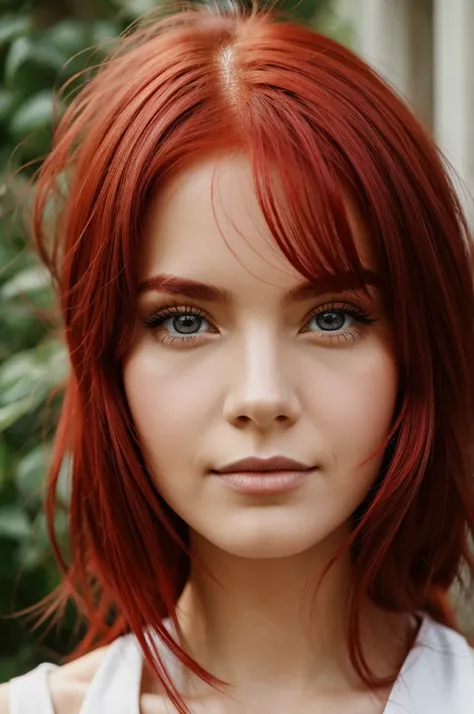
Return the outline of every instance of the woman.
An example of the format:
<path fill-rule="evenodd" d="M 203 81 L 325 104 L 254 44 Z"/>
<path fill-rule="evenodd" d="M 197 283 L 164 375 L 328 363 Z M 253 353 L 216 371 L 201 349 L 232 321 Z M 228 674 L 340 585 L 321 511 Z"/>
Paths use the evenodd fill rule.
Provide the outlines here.
<path fill-rule="evenodd" d="M 57 129 L 53 150 L 41 169 L 35 200 L 34 234 L 57 287 L 72 365 L 50 475 L 47 509 L 52 524 L 57 479 L 65 457 L 71 455 L 70 556 L 66 559 L 51 536 L 65 575 L 58 607 L 71 595 L 91 624 L 74 661 L 61 667 L 46 664 L 3 687 L 1 713 L 109 714 L 177 712 L 391 714 L 402 710 L 415 714 L 466 714 L 474 712 L 474 659 L 449 603 L 447 591 L 462 572 L 474 573 L 467 540 L 474 530 L 473 465 L 474 363 L 472 249 L 465 221 L 434 145 L 403 103 L 360 59 L 331 40 L 256 7 L 249 13 L 201 8 L 175 13 L 130 34 L 73 102 Z"/>

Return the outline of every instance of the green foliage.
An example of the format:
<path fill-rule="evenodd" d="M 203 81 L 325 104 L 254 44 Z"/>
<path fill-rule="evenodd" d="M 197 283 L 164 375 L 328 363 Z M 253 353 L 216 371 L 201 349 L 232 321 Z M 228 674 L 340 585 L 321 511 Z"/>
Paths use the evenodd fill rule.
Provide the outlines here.
<path fill-rule="evenodd" d="M 0 511 L 0 682 L 30 669 L 43 660 L 55 661 L 74 645 L 73 626 L 75 622 L 73 609 L 67 611 L 59 629 L 44 633 L 40 641 L 37 632 L 31 632 L 24 620 L 12 618 L 11 614 L 37 603 L 58 584 L 59 578 L 47 537 L 45 519 L 42 509 L 43 485 L 51 448 L 51 442 L 61 397 L 47 398 L 50 393 L 67 375 L 67 355 L 58 334 L 58 325 L 49 317 L 54 303 L 47 275 L 28 247 L 19 213 L 28 195 L 28 181 L 50 147 L 53 111 L 64 108 L 52 99 L 57 89 L 76 73 L 99 60 L 102 52 L 133 19 L 154 7 L 159 0 L 11 0 L 2 0 L 0 9 Z M 330 4 L 325 0 L 295 0 L 286 4 L 308 21 Z M 64 517 L 58 523 L 59 534 L 65 533 L 66 521 Z"/>

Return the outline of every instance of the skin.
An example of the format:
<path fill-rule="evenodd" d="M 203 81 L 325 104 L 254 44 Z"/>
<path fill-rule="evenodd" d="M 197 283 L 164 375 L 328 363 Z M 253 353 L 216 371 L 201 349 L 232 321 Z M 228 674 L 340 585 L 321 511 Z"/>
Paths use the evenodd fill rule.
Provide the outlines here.
<path fill-rule="evenodd" d="M 190 279 L 230 291 L 233 300 L 227 304 L 149 289 L 140 291 L 134 337 L 123 370 L 126 393 L 149 471 L 165 501 L 188 523 L 196 561 L 177 609 L 184 636 L 182 644 L 202 666 L 232 685 L 224 693 L 216 692 L 189 673 L 183 681 L 183 694 L 195 712 L 210 714 L 272 711 L 276 714 L 322 710 L 329 714 L 382 714 L 389 691 L 377 699 L 360 685 L 350 664 L 344 638 L 345 615 L 351 570 L 347 557 L 332 568 L 315 596 L 317 577 L 348 534 L 350 516 L 365 497 L 380 468 L 381 456 L 359 465 L 380 446 L 390 429 L 397 393 L 397 369 L 384 309 L 375 289 L 366 297 L 345 292 L 323 292 L 283 306 L 283 295 L 305 282 L 278 249 L 260 212 L 245 156 L 203 159 L 171 179 L 151 205 L 144 234 L 140 270 L 141 283 L 161 273 Z M 315 469 L 295 490 L 282 494 L 251 495 L 238 493 L 212 472 L 237 458 L 279 456 L 294 458 Z M 405 617 L 383 613 L 368 601 L 362 607 L 362 635 L 368 661 L 379 677 L 397 673 L 403 658 L 403 639 L 411 626 Z M 57 713 L 78 711 L 85 691 L 104 653 L 100 651 L 56 671 L 50 678 Z M 142 684 L 141 711 L 156 714 L 170 710 L 155 679 L 145 670 Z M 375 269 L 363 228 L 352 209 L 351 217 L 362 262 L 369 269 Z M 354 309 L 372 322 L 365 324 L 344 311 Z M 155 315 L 170 307 L 180 312 L 165 315 L 158 326 Z M 216 188 L 212 204 L 211 184 Z"/>

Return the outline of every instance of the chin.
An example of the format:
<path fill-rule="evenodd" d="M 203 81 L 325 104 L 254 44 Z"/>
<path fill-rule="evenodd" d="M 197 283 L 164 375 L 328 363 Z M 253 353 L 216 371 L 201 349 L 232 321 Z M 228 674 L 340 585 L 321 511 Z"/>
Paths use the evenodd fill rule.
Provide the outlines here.
<path fill-rule="evenodd" d="M 316 535 L 312 537 L 307 531 L 303 533 L 301 528 L 297 529 L 282 528 L 271 529 L 261 527 L 253 529 L 240 528 L 237 532 L 222 534 L 209 534 L 205 536 L 214 546 L 227 553 L 236 557 L 257 560 L 293 557 L 313 548 L 326 539 L 327 534 Z"/>
<path fill-rule="evenodd" d="M 236 557 L 252 560 L 267 560 L 293 557 L 307 550 L 307 548 L 298 548 L 289 544 L 261 543 L 253 544 L 235 544 L 232 549 L 227 548 L 226 552 Z"/>

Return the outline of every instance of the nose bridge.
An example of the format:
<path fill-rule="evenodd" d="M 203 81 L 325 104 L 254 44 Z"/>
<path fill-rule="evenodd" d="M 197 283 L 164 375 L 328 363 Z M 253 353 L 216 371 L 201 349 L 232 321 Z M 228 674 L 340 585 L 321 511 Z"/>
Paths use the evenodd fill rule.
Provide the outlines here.
<path fill-rule="evenodd" d="M 275 421 L 292 423 L 299 418 L 299 405 L 295 390 L 293 371 L 286 369 L 285 361 L 284 346 L 272 331 L 261 327 L 249 332 L 242 340 L 237 351 L 236 366 L 232 374 L 226 404 L 226 416 L 231 422 L 240 424 L 252 422 L 260 428 L 266 428 Z"/>

